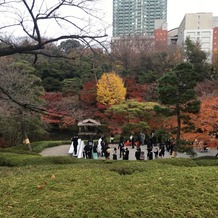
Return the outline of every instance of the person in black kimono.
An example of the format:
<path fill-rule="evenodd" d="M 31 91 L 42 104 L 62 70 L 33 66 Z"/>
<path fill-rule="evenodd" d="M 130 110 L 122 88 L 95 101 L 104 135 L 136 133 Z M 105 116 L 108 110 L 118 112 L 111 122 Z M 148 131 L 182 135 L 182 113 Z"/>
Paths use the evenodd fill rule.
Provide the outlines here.
<path fill-rule="evenodd" d="M 74 136 L 71 140 L 73 143 L 74 151 L 74 155 L 77 155 L 78 139 L 79 138 L 78 135 L 74 135 Z"/>

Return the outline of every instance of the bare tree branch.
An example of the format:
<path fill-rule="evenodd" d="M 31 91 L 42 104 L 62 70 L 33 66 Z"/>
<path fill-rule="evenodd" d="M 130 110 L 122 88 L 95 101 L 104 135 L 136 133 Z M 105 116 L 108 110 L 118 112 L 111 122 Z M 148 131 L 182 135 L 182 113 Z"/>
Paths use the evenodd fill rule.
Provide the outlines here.
<path fill-rule="evenodd" d="M 27 109 L 34 112 L 41 113 L 45 113 L 46 111 L 45 109 L 41 108 L 40 109 L 37 105 L 33 105 L 25 103 L 24 103 L 15 99 L 12 95 L 9 95 L 11 94 L 7 92 L 4 88 L 0 86 L 0 88 L 1 92 L 8 98 L 2 98 L 5 100 L 9 100 L 15 104 L 25 109 Z"/>
<path fill-rule="evenodd" d="M 95 31 L 92 34 L 90 31 L 97 22 L 92 24 L 89 22 L 93 19 L 101 21 L 101 19 L 96 16 L 95 12 L 94 4 L 97 0 L 55 0 L 51 1 L 45 0 L 34 0 L 30 1 L 24 0 L 5 0 L 0 2 L 0 14 L 4 17 L 3 21 L 0 25 L 0 40 L 3 44 L 0 48 L 0 56 L 6 56 L 18 53 L 35 53 L 32 51 L 43 50 L 46 45 L 68 39 L 76 39 L 86 43 L 97 42 L 101 47 L 103 44 L 102 40 L 108 35 L 106 33 L 100 34 Z M 23 35 L 30 44 L 22 45 L 18 39 Z M 58 33 L 51 34 L 49 31 L 58 31 Z M 48 34 L 46 36 L 45 34 L 47 30 Z M 13 43 L 11 42 L 13 37 Z"/>

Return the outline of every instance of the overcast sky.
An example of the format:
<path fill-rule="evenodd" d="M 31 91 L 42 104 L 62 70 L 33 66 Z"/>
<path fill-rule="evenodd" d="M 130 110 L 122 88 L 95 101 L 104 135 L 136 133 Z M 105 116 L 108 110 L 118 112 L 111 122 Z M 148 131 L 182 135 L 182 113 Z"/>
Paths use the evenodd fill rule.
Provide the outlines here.
<path fill-rule="evenodd" d="M 168 30 L 178 27 L 186 13 L 209 12 L 213 12 L 213 16 L 218 16 L 218 0 L 168 0 Z M 102 2 L 102 8 L 105 12 L 105 21 L 108 23 L 112 25 L 112 8 L 113 0 L 99 0 L 99 2 Z M 110 35 L 112 34 L 111 31 L 107 33 Z"/>
<path fill-rule="evenodd" d="M 106 33 L 110 38 L 112 35 L 112 10 L 113 0 L 98 0 L 94 1 L 90 1 L 87 7 L 91 9 L 91 17 L 86 15 L 88 14 L 79 10 L 78 7 L 67 7 L 59 11 L 60 14 L 64 12 L 64 16 L 70 19 L 69 16 L 73 16 L 72 22 L 76 22 L 75 28 L 72 28 L 72 25 L 67 25 L 62 22 L 57 27 L 56 22 L 50 20 L 41 20 L 41 23 L 39 23 L 41 30 L 41 34 L 46 37 L 55 35 L 57 37 L 64 34 L 83 34 L 87 35 L 87 33 L 93 36 L 102 35 Z M 175 28 L 179 26 L 185 14 L 187 13 L 208 12 L 212 12 L 214 16 L 218 16 L 218 0 L 168 0 L 168 30 Z M 16 26 L 16 28 L 5 29 L 1 27 L 10 26 L 14 23 L 14 19 L 20 19 L 21 13 L 25 17 L 28 13 L 21 10 L 20 9 L 18 14 L 16 10 L 14 13 L 14 1 L 11 1 L 12 6 L 5 10 L 1 6 L 0 20 L 0 35 L 10 35 L 11 38 L 25 35 L 23 29 Z M 60 0 L 42 0 L 40 1 L 38 0 L 37 3 L 44 2 L 44 6 L 54 4 Z M 32 26 L 27 27 L 29 24 L 28 20 L 25 24 L 26 29 L 31 29 Z M 19 6 L 17 7 L 21 9 L 25 9 L 24 7 Z M 77 26 L 81 27 L 76 29 Z M 20 4 L 22 5 L 22 1 Z"/>

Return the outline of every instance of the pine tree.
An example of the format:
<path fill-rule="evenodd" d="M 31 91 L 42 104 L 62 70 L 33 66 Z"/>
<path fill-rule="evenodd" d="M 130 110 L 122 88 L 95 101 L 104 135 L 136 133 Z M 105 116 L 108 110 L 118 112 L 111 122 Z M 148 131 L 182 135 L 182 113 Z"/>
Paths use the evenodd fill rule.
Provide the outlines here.
<path fill-rule="evenodd" d="M 185 58 L 189 63 L 193 64 L 195 70 L 197 74 L 197 80 L 199 81 L 203 81 L 206 79 L 212 79 L 212 73 L 210 64 L 208 64 L 208 54 L 203 51 L 199 42 L 195 43 L 190 40 L 190 38 L 187 38 L 185 42 Z"/>
<path fill-rule="evenodd" d="M 177 117 L 177 131 L 176 144 L 179 145 L 180 141 L 181 122 L 182 118 L 182 112 L 191 113 L 195 113 L 199 112 L 200 108 L 200 101 L 197 100 L 194 89 L 197 83 L 197 78 L 196 73 L 192 64 L 187 62 L 183 63 L 177 65 L 172 71 L 167 73 L 159 79 L 158 90 L 159 96 L 159 100 L 164 104 L 168 106 L 170 111 L 173 116 L 174 113 Z M 186 118 L 187 120 L 187 115 Z"/>

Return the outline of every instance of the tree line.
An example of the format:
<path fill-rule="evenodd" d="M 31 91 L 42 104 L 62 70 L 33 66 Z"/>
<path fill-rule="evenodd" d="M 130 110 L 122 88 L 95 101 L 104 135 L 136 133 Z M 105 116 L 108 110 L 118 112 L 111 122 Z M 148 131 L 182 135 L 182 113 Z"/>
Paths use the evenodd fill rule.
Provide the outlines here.
<path fill-rule="evenodd" d="M 80 7 L 69 1 L 63 1 L 50 5 L 45 5 L 37 12 L 35 0 L 30 3 L 24 1 L 16 1 L 17 5 L 22 4 L 27 12 L 32 24 L 32 28 L 27 28 L 27 18 L 20 16 L 17 24 L 3 23 L 0 30 L 9 29 L 13 26 L 19 26 L 25 33 L 27 37 L 10 39 L 5 33 L 1 35 L 0 51 L 1 61 L 0 81 L 1 121 L 0 134 L 11 145 L 15 145 L 28 137 L 34 140 L 46 138 L 48 132 L 68 130 L 77 131 L 76 126 L 77 122 L 88 117 L 101 120 L 107 127 L 105 131 L 111 133 L 151 131 L 151 129 L 165 129 L 176 135 L 178 145 L 180 141 L 180 132 L 184 129 L 191 131 L 195 131 L 197 127 L 190 121 L 191 113 L 197 114 L 200 110 L 200 104 L 198 92 L 203 86 L 207 96 L 210 86 L 216 87 L 218 75 L 217 65 L 218 61 L 216 52 L 212 63 L 208 63 L 206 53 L 201 50 L 200 44 L 193 43 L 188 37 L 186 41 L 184 51 L 174 45 L 164 50 L 155 50 L 149 41 L 141 44 L 137 51 L 133 49 L 129 41 L 124 39 L 109 52 L 105 52 L 106 47 L 100 39 L 104 39 L 106 34 L 84 35 L 86 28 L 79 28 L 82 33 L 78 35 L 72 34 L 50 37 L 42 36 L 43 28 L 40 20 L 55 20 L 58 25 L 58 19 L 77 27 L 75 20 L 67 20 L 63 14 L 57 17 L 57 13 L 61 7 Z M 176 115 L 177 124 L 169 128 L 163 124 L 163 120 Z M 3 7 L 10 7 L 11 1 L 4 1 L 0 6 L 3 12 Z M 90 40 L 97 42 L 100 46 L 94 46 Z M 62 22 L 61 27 L 67 27 Z M 90 14 L 86 9 L 85 13 Z M 16 6 L 11 9 L 16 10 Z M 137 37 L 133 40 L 137 42 Z"/>

